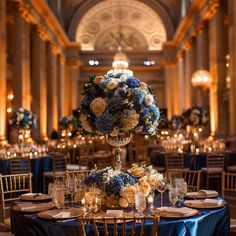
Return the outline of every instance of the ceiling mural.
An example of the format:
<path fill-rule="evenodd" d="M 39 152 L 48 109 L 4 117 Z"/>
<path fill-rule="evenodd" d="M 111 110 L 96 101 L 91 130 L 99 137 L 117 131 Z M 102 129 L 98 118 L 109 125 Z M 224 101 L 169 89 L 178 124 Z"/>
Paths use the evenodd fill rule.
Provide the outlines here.
<path fill-rule="evenodd" d="M 81 49 L 85 51 L 102 50 L 112 51 L 116 50 L 119 45 L 121 45 L 123 49 L 128 51 L 161 50 L 163 42 L 165 42 L 167 38 L 166 30 L 162 21 L 155 11 L 145 4 L 139 1 L 133 0 L 108 0 L 97 4 L 86 12 L 86 13 L 82 18 L 78 26 L 76 33 L 76 41 L 80 43 Z"/>

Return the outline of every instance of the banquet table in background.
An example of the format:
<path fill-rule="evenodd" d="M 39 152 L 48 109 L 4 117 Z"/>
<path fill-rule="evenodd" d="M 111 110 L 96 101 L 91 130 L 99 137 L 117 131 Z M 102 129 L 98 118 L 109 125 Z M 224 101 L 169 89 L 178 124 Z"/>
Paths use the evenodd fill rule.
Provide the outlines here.
<path fill-rule="evenodd" d="M 193 217 L 172 219 L 161 219 L 159 223 L 158 236 L 204 236 L 202 235 L 211 236 L 225 236 L 229 235 L 229 224 L 230 220 L 229 213 L 229 207 L 226 202 L 224 206 L 216 209 L 206 210 L 208 209 L 199 209 L 200 214 Z M 54 236 L 67 236 L 79 235 L 78 230 L 78 223 L 76 219 L 68 220 L 64 221 L 46 220 L 37 218 L 35 214 L 31 214 L 31 215 L 14 211 L 12 211 L 11 218 L 11 232 L 18 236 L 39 236 L 43 235 Z M 160 205 L 159 198 L 155 200 L 155 204 Z M 147 222 L 146 227 L 150 227 Z"/>
<path fill-rule="evenodd" d="M 31 170 L 32 176 L 33 174 L 32 180 L 33 192 L 38 192 L 38 193 L 43 191 L 43 173 L 46 172 L 51 171 L 52 169 L 52 156 L 51 158 L 48 154 L 47 156 L 37 157 L 30 159 Z M 10 160 L 8 159 L 0 159 L 0 173 L 4 175 L 10 174 Z"/>
<path fill-rule="evenodd" d="M 194 153 L 184 153 L 184 167 L 189 168 L 192 170 L 199 170 L 203 167 L 206 167 L 206 158 L 207 154 L 205 153 L 198 153 L 200 154 Z M 152 150 L 149 157 L 152 165 L 157 166 L 164 167 L 165 165 L 165 153 L 159 150 Z M 230 165 L 235 165 L 236 163 L 236 152 L 226 152 L 222 154 L 225 154 L 225 168 Z"/>

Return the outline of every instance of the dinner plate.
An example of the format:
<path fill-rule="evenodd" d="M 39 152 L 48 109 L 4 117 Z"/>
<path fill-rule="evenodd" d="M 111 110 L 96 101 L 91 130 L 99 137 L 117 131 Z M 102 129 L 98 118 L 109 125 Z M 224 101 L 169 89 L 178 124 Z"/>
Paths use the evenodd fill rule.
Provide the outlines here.
<path fill-rule="evenodd" d="M 20 196 L 20 200 L 27 201 L 40 201 L 51 200 L 51 196 L 47 194 L 37 193 L 25 193 L 27 194 L 23 194 Z"/>
<path fill-rule="evenodd" d="M 23 203 L 19 203 L 13 206 L 13 210 L 21 212 L 39 212 L 48 210 L 53 208 L 54 206 L 55 205 L 51 202 L 44 203 L 40 203 L 34 204 L 30 202 L 25 202 Z"/>
<path fill-rule="evenodd" d="M 204 203 L 205 200 L 188 200 L 184 202 L 184 205 L 188 207 L 203 209 L 211 209 L 218 208 L 224 206 L 224 202 L 220 200 L 219 201 L 217 200 L 215 200 L 219 202 L 217 203 L 219 204 L 214 204 L 216 205 L 209 203 Z"/>
<path fill-rule="evenodd" d="M 207 194 L 209 193 L 199 192 L 190 192 L 186 193 L 185 197 L 187 198 L 202 199 L 216 197 L 218 196 L 218 192 L 214 191 L 214 192 Z"/>
<path fill-rule="evenodd" d="M 79 208 L 69 208 L 67 209 L 59 209 L 44 211 L 37 214 L 37 217 L 45 219 L 56 220 L 60 220 L 76 218 L 81 216 L 85 213 L 83 209 Z"/>
<path fill-rule="evenodd" d="M 163 218 L 182 218 L 191 217 L 199 214 L 198 210 L 186 207 L 177 208 L 169 207 L 159 207 L 161 208 L 157 208 L 153 211 L 154 215 L 157 215 Z"/>

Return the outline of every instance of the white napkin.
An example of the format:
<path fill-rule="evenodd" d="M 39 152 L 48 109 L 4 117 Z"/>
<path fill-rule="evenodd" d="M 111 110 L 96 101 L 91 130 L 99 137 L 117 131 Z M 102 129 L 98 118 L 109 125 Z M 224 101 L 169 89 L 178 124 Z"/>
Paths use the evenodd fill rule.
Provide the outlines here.
<path fill-rule="evenodd" d="M 35 204 L 29 203 L 18 203 L 17 205 L 16 203 L 16 208 L 22 211 L 34 209 L 36 209 L 37 206 Z"/>
<path fill-rule="evenodd" d="M 207 199 L 203 200 L 203 205 L 206 206 L 218 206 L 222 205 L 222 200 L 212 199 Z"/>
<path fill-rule="evenodd" d="M 216 207 L 221 206 L 222 202 L 222 200 L 212 199 L 205 199 L 203 200 L 185 200 L 185 204 L 188 204 L 188 206 L 199 207 L 210 207 L 208 206 Z"/>
<path fill-rule="evenodd" d="M 218 195 L 218 192 L 214 190 L 205 190 L 201 189 L 203 190 L 199 190 L 199 193 L 203 194 L 207 196 L 208 196 L 215 195 L 213 196 Z"/>
<path fill-rule="evenodd" d="M 157 208 L 157 212 L 158 211 L 160 212 L 162 216 L 172 216 L 183 217 L 187 215 L 192 214 L 195 212 L 197 213 L 197 210 L 186 207 L 177 208 L 169 207 L 159 207 L 161 208 Z"/>

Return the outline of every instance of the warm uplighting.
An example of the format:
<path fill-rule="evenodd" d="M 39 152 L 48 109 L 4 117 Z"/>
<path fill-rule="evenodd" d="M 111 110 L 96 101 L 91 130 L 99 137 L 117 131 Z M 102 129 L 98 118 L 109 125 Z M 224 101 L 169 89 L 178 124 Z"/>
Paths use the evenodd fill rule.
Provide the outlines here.
<path fill-rule="evenodd" d="M 212 82 L 212 78 L 210 74 L 207 70 L 197 70 L 193 75 L 191 81 L 192 81 L 192 85 L 196 87 L 198 86 L 201 87 L 208 87 L 210 86 Z"/>
<path fill-rule="evenodd" d="M 127 55 L 123 52 L 122 51 L 120 46 L 118 49 L 118 51 L 114 56 L 112 65 L 113 69 L 110 70 L 106 73 L 109 74 L 116 74 L 120 73 L 125 74 L 132 76 L 133 74 L 133 72 L 127 68 L 129 67 L 128 59 Z"/>
<path fill-rule="evenodd" d="M 11 113 L 12 112 L 12 108 L 8 107 L 10 108 L 7 108 L 7 113 Z"/>

